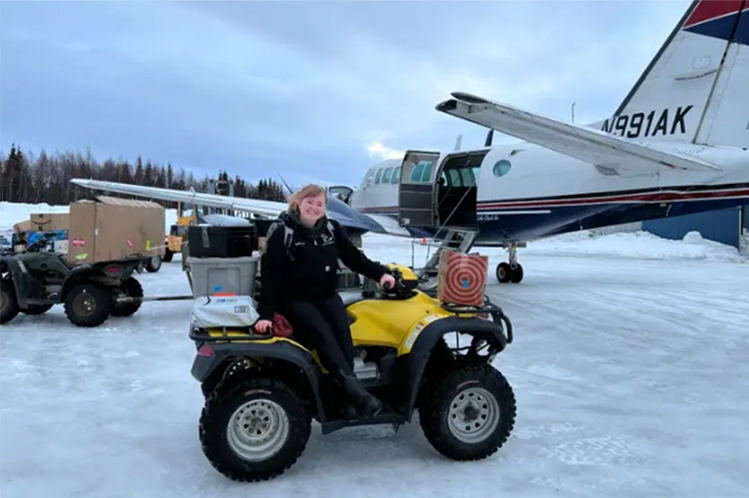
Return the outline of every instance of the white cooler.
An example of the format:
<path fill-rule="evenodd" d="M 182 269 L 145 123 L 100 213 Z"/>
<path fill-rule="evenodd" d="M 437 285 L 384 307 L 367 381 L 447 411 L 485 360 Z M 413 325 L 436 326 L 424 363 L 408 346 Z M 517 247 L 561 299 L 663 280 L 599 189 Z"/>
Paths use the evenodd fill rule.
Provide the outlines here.
<path fill-rule="evenodd" d="M 249 327 L 255 324 L 259 317 L 254 300 L 248 296 L 203 296 L 195 299 L 191 314 L 191 321 L 194 327 L 201 328 L 225 328 L 235 327 L 240 328 Z"/>

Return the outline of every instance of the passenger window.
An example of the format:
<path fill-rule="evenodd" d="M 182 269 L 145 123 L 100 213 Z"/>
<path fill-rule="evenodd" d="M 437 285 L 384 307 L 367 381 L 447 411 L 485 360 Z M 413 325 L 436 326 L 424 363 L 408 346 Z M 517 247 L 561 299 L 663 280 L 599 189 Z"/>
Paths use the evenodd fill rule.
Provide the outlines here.
<path fill-rule="evenodd" d="M 384 172 L 382 179 L 382 184 L 386 184 L 390 183 L 390 176 L 392 173 L 393 168 L 386 168 Z"/>
<path fill-rule="evenodd" d="M 453 170 L 449 170 L 450 182 L 451 186 L 455 187 L 462 186 L 462 182 L 458 170 L 452 169 Z"/>
<path fill-rule="evenodd" d="M 393 173 L 393 175 L 391 179 L 391 184 L 400 184 L 401 168 L 400 166 L 396 167 Z"/>
<path fill-rule="evenodd" d="M 506 175 L 510 171 L 511 167 L 511 163 L 507 160 L 504 159 L 497 162 L 494 166 L 492 171 L 495 176 L 500 177 Z"/>
<path fill-rule="evenodd" d="M 375 184 L 380 184 L 382 173 L 382 168 L 381 168 L 377 170 L 377 172 L 375 180 Z"/>

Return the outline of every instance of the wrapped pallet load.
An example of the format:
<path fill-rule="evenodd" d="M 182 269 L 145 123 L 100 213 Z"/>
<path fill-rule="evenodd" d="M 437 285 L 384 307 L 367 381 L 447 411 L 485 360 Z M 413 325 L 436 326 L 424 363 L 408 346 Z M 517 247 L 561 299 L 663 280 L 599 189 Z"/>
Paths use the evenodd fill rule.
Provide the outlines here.
<path fill-rule="evenodd" d="M 467 254 L 449 250 L 444 250 L 440 255 L 438 271 L 438 293 L 437 298 L 442 302 L 466 306 L 483 306 L 487 281 L 488 263 L 488 257 L 477 253 Z"/>

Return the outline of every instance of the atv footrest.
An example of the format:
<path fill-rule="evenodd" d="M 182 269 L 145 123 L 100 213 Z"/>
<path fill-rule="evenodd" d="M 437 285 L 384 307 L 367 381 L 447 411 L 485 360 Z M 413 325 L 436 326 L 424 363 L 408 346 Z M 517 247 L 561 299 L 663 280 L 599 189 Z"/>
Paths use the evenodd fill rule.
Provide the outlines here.
<path fill-rule="evenodd" d="M 374 425 L 387 424 L 403 424 L 407 421 L 402 414 L 397 412 L 384 410 L 373 417 L 368 417 L 364 416 L 354 419 L 341 419 L 328 422 L 321 424 L 322 434 L 326 435 L 347 427 Z"/>

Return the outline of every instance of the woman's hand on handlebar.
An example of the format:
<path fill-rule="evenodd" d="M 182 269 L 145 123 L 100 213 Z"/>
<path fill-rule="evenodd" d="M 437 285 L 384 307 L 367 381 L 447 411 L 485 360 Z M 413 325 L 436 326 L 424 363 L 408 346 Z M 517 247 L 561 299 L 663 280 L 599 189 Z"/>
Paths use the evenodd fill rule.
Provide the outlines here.
<path fill-rule="evenodd" d="M 395 279 L 392 275 L 385 273 L 381 278 L 379 283 L 380 287 L 384 290 L 389 290 L 395 287 L 396 283 Z"/>
<path fill-rule="evenodd" d="M 259 320 L 255 323 L 254 328 L 258 331 L 262 333 L 264 333 L 268 330 L 273 326 L 272 322 L 268 320 L 260 319 L 262 320 Z"/>

